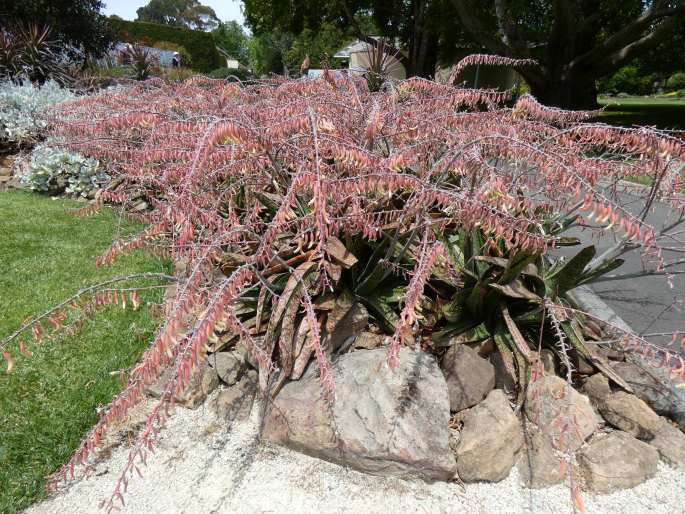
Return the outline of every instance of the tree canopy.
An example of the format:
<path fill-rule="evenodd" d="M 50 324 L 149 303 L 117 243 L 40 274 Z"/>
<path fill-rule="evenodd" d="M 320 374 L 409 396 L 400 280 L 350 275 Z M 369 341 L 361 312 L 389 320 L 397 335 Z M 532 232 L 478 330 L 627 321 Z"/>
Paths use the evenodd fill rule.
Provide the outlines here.
<path fill-rule="evenodd" d="M 101 55 L 112 41 L 114 36 L 106 17 L 100 13 L 105 3 L 99 0 L 0 0 L 0 26 L 6 26 L 18 21 L 25 22 L 35 22 L 48 25 L 51 29 L 51 36 L 63 44 L 83 50 L 87 54 L 95 56 Z"/>
<path fill-rule="evenodd" d="M 217 47 L 221 49 L 224 53 L 236 59 L 240 62 L 244 64 L 249 60 L 249 37 L 245 32 L 244 28 L 237 21 L 231 21 L 227 22 L 220 22 L 218 26 L 211 32 L 216 42 Z"/>
<path fill-rule="evenodd" d="M 370 17 L 377 33 L 396 41 L 403 54 L 401 59 L 409 75 L 432 76 L 437 64 L 450 65 L 456 58 L 475 51 L 518 58 L 535 58 L 541 65 L 521 71 L 535 95 L 547 104 L 575 108 L 595 106 L 595 80 L 611 73 L 640 56 L 685 34 L 685 0 L 496 0 L 492 2 L 463 0 L 291 0 L 289 9 L 281 9 L 279 0 L 244 0 L 246 21 L 256 35 L 275 30 L 299 35 L 306 29 L 317 31 L 325 24 L 353 28 L 357 37 L 366 38 L 370 35 L 360 24 L 360 20 Z M 662 58 L 685 63 L 681 51 Z"/>
<path fill-rule="evenodd" d="M 202 4 L 197 0 L 151 0 L 148 4 L 142 7 L 137 10 L 137 20 L 179 26 L 197 30 L 210 30 L 218 26 L 220 22 L 214 10 L 210 7 Z"/>

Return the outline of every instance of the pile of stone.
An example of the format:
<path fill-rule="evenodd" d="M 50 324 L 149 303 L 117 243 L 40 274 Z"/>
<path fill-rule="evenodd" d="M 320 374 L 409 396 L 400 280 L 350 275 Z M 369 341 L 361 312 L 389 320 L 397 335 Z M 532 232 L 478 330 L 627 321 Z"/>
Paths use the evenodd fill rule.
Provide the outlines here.
<path fill-rule="evenodd" d="M 541 356 L 546 372 L 532 382 L 521 405 L 516 406 L 512 384 L 492 343 L 467 344 L 457 340 L 439 359 L 432 352 L 402 348 L 395 371 L 387 368 L 387 337 L 368 330 L 368 315 L 362 306 L 348 302 L 335 306 L 345 311 L 332 314 L 323 339 L 331 360 L 336 392 L 333 400 L 324 396 L 315 362 L 308 365 L 299 379 L 285 382 L 263 402 L 262 439 L 372 474 L 429 480 L 501 481 L 517 466 L 523 484 L 536 489 L 563 483 L 571 473 L 584 489 L 602 493 L 635 486 L 655 475 L 659 458 L 670 465 L 685 468 L 685 435 L 673 420 L 684 410 L 656 378 L 618 352 L 606 352 L 607 361 L 623 388 L 587 363 L 575 363 L 580 378 L 575 387 L 557 375 L 560 370 L 552 351 Z M 177 397 L 179 404 L 196 408 L 220 383 L 225 387 L 212 404 L 221 418 L 231 422 L 248 416 L 257 392 L 257 373 L 245 350 L 229 335 L 220 335 L 207 360 L 186 391 Z M 169 377 L 161 377 L 159 383 L 150 387 L 148 393 L 158 396 Z"/>

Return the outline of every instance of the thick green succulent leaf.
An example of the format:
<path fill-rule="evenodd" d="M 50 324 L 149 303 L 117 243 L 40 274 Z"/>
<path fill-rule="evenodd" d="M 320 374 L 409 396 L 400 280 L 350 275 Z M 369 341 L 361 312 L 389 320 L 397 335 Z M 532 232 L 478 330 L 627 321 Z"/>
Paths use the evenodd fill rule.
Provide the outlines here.
<path fill-rule="evenodd" d="M 495 289 L 508 298 L 531 300 L 529 301 L 540 302 L 541 298 L 536 294 L 528 289 L 522 281 L 517 279 L 505 285 L 493 283 L 488 284 L 490 287 Z"/>
<path fill-rule="evenodd" d="M 453 338 L 462 335 L 469 331 L 473 331 L 472 338 L 482 337 L 476 340 L 482 340 L 490 336 L 484 324 L 479 324 L 477 321 L 465 316 L 458 321 L 445 325 L 442 330 L 434 332 L 431 337 L 434 346 L 439 347 L 450 346 L 453 342 Z M 462 341 L 467 343 L 467 340 Z"/>
<path fill-rule="evenodd" d="M 371 294 L 364 296 L 358 296 L 358 298 L 367 308 L 382 330 L 387 333 L 392 333 L 395 331 L 395 327 L 399 320 L 399 317 L 391 306 L 376 294 Z"/>
<path fill-rule="evenodd" d="M 581 356 L 587 360 L 595 367 L 618 385 L 627 391 L 632 393 L 633 391 L 629 384 L 618 375 L 604 358 L 599 355 L 586 343 L 579 326 L 575 321 L 566 320 L 560 323 L 561 328 L 571 344 Z"/>
<path fill-rule="evenodd" d="M 594 257 L 597 252 L 593 244 L 584 248 L 580 251 L 551 276 L 547 277 L 548 289 L 557 295 L 561 295 L 577 286 L 583 275 L 584 270 Z"/>
<path fill-rule="evenodd" d="M 578 283 L 578 285 L 588 284 L 593 282 L 602 276 L 620 267 L 624 263 L 623 259 L 616 258 L 604 262 L 596 268 L 585 273 L 583 275 L 581 279 Z"/>
<path fill-rule="evenodd" d="M 505 370 L 510 376 L 514 382 L 517 382 L 517 375 L 515 367 L 515 359 L 513 351 L 514 343 L 509 332 L 505 329 L 500 329 L 493 334 L 493 338 L 504 364 Z"/>
<path fill-rule="evenodd" d="M 520 276 L 520 274 L 537 275 L 537 269 L 533 263 L 537 255 L 521 251 L 508 259 L 507 265 L 502 275 L 499 280 L 499 284 L 508 284 Z"/>

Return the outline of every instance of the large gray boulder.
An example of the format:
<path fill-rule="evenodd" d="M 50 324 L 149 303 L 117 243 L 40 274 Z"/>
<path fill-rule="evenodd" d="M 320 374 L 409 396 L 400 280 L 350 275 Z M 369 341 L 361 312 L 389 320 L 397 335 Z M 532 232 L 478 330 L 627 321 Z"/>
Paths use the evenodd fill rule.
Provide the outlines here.
<path fill-rule="evenodd" d="M 525 432 L 526 447 L 518 461 L 517 466 L 521 483 L 530 488 L 540 488 L 549 487 L 563 482 L 566 477 L 561 465 L 561 458 L 557 455 L 549 435 L 529 424 Z"/>
<path fill-rule="evenodd" d="M 602 401 L 598 404 L 599 411 L 607 422 L 639 439 L 646 440 L 651 440 L 662 425 L 659 416 L 643 401 L 634 395 L 621 391 L 617 391 L 609 395 Z"/>
<path fill-rule="evenodd" d="M 230 352 L 220 352 L 209 355 L 207 359 L 208 364 L 216 373 L 221 381 L 227 385 L 233 385 L 241 378 L 246 367 L 245 355 L 238 351 L 232 351 Z"/>
<path fill-rule="evenodd" d="M 427 353 L 403 348 L 399 353 L 397 369 L 388 369 L 386 349 L 356 351 L 343 355 L 331 366 L 335 385 L 335 400 L 325 399 L 315 366 L 311 367 L 300 380 L 287 383 L 273 401 L 267 405 L 264 417 L 262 435 L 266 440 L 298 450 L 310 455 L 342 464 L 373 474 L 430 480 L 452 479 L 456 470 L 456 462 L 449 448 L 449 403 L 445 381 L 434 357 Z"/>
<path fill-rule="evenodd" d="M 679 426 L 681 430 L 685 431 L 685 389 L 680 381 L 671 379 L 665 370 L 649 365 L 646 360 L 638 355 L 630 356 L 636 362 L 620 362 L 612 364 L 614 371 L 630 385 L 636 395 L 650 406 L 657 413 L 673 419 Z"/>
<path fill-rule="evenodd" d="M 525 404 L 525 412 L 529 420 L 549 434 L 555 447 L 563 451 L 570 450 L 575 451 L 594 433 L 598 426 L 597 418 L 588 398 L 567 385 L 566 381 L 556 376 L 550 375 L 542 377 L 528 386 Z"/>
<path fill-rule="evenodd" d="M 441 365 L 446 380 L 449 393 L 450 407 L 451 411 L 459 411 L 473 406 L 482 401 L 495 386 L 495 370 L 492 364 L 478 355 L 477 351 L 464 344 L 453 344 L 443 357 Z"/>
<path fill-rule="evenodd" d="M 631 488 L 654 476 L 657 470 L 658 454 L 656 449 L 624 432 L 616 431 L 593 441 L 577 453 L 577 458 L 586 488 L 599 493 L 607 493 L 622 489 Z"/>
<path fill-rule="evenodd" d="M 464 418 L 464 424 L 456 451 L 457 459 L 457 467 L 459 476 L 464 482 L 485 481 L 498 481 L 507 477 L 514 464 L 516 455 L 523 445 L 524 440 L 522 427 L 518 418 L 514 413 L 505 394 L 502 390 L 498 389 L 490 392 L 485 400 L 468 411 Z"/>
<path fill-rule="evenodd" d="M 685 469 L 685 434 L 667 420 L 661 417 L 661 425 L 659 429 L 655 434 L 654 438 L 649 442 L 659 453 L 662 459 L 667 463 L 681 469 Z"/>

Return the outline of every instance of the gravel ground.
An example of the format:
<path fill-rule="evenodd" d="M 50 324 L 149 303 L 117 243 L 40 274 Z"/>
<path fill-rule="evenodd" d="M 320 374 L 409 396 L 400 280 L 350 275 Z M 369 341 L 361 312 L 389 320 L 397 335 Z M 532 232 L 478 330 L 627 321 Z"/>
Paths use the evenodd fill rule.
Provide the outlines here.
<path fill-rule="evenodd" d="M 196 410 L 177 409 L 162 432 L 154 455 L 143 470 L 143 478 L 132 479 L 122 513 L 161 513 L 372 513 L 403 512 L 412 513 L 550 513 L 571 512 L 568 488 L 561 486 L 533 491 L 519 486 L 516 468 L 505 481 L 493 484 L 469 484 L 463 489 L 455 483 L 428 483 L 370 476 L 288 450 L 258 442 L 256 409 L 249 421 L 234 424 L 230 429 L 218 422 L 211 408 L 201 407 Z M 647 513 L 654 514 L 685 513 L 685 473 L 661 464 L 657 476 L 633 489 L 607 495 L 583 495 L 588 513 L 625 514 Z M 111 493 L 118 473 L 127 457 L 127 449 L 122 446 L 113 450 L 110 459 L 98 465 L 95 474 L 74 483 L 47 500 L 24 511 L 29 514 L 80 513 L 96 513 L 101 500 Z"/>

